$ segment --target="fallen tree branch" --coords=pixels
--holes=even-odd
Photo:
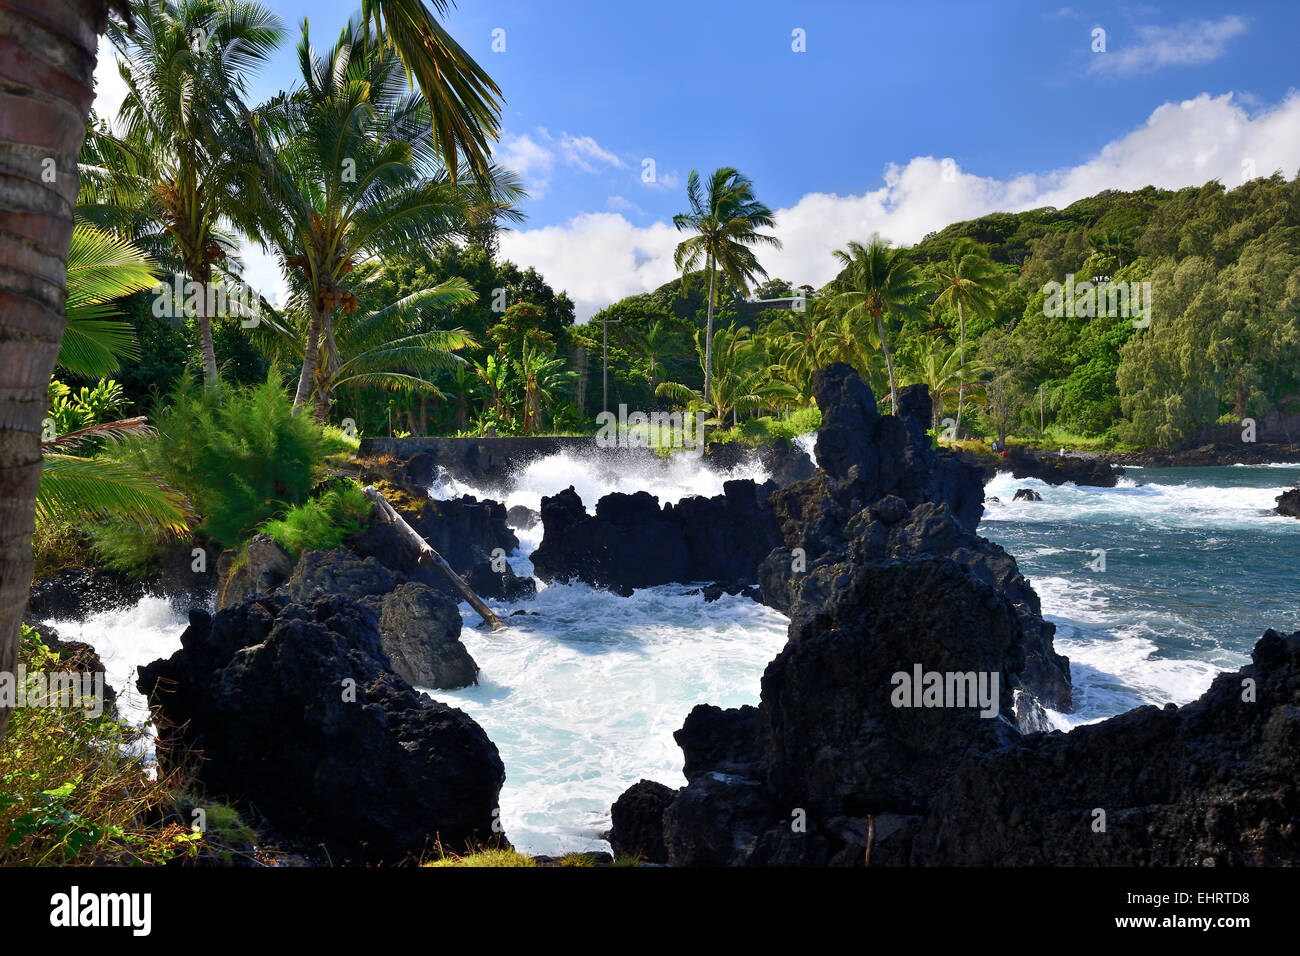
[[[436,550],[408,524],[377,488],[368,485],[364,490],[365,495],[375,504],[381,516],[398,530],[406,544],[418,555],[419,561],[439,571],[453,584],[493,630],[505,629],[506,625],[473,591]]]

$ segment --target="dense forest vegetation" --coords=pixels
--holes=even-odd
[[[1134,192],[1106,191],[1065,208],[994,214],[948,226],[906,250],[926,285],[905,317],[886,318],[886,332],[904,383],[925,381],[952,412],[961,376],[952,355],[960,337],[959,319],[950,302],[935,304],[944,267],[964,239],[985,251],[994,268],[987,307],[966,310],[967,364],[975,367],[974,404],[962,419],[962,434],[1096,439],[1109,444],[1173,446],[1218,425],[1300,407],[1300,183],[1277,174],[1227,190],[1218,181],[1174,192],[1149,187]],[[703,294],[698,276],[676,283],[614,303],[574,333],[590,350],[599,340],[601,320],[610,319],[612,401],[648,402],[655,378],[678,376],[694,383],[700,374],[679,350],[646,354],[644,334],[660,325],[688,338],[702,326]],[[721,307],[720,324],[746,326],[757,338],[817,337],[834,357],[847,357],[867,375],[877,395],[888,394],[885,370],[874,354],[855,356],[835,318],[833,283],[811,296],[803,315],[730,296]],[[1149,327],[1134,327],[1133,315],[1048,315],[1045,287],[1073,275],[1076,281],[1150,282],[1152,297]],[[791,296],[793,285],[776,278],[756,289],[760,300]]]
[[[499,255],[499,231],[521,222],[526,185],[480,150],[472,163],[440,142],[429,107],[371,25],[354,20],[324,49],[300,27],[298,83],[261,105],[244,102],[244,75],[288,36],[276,16],[258,8],[212,2],[188,8],[139,3],[144,31],[114,33],[129,93],[112,124],[93,115],[82,154],[76,230],[69,260],[68,330],[50,386],[37,548],[52,564],[91,540],[105,559],[133,569],[154,559],[159,541],[192,531],[232,549],[259,529],[327,525],[343,499],[312,497],[324,460],[368,435],[593,434],[602,409],[702,411],[717,439],[766,440],[816,428],[811,373],[835,360],[856,366],[887,411],[901,386],[924,382],[934,399],[934,439],[976,438],[1110,446],[1175,445],[1248,418],[1298,410],[1300,388],[1300,183],[1277,174],[1228,189],[1217,182],[1182,190],[1108,191],[1060,209],[995,214],[951,225],[904,249],[873,236],[847,237],[825,253],[840,271],[824,286],[769,276],[762,261],[779,225],[750,180],[730,166],[690,176],[679,215],[678,280],[610,304],[580,325],[566,292]],[[274,305],[245,285],[237,251],[249,241],[273,255],[290,295]],[[191,46],[200,22],[217,49]]]

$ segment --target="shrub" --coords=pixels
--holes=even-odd
[[[261,529],[286,551],[295,556],[306,550],[328,550],[338,547],[346,537],[362,528],[373,506],[360,486],[350,481],[340,483],[303,504],[290,509],[283,518],[270,521],[264,524]]]
[[[160,405],[153,414],[154,435],[128,441],[117,454],[184,493],[202,517],[197,531],[220,546],[237,548],[256,528],[306,500],[328,457],[355,448],[355,442],[336,430],[326,431],[306,413],[295,414],[278,372],[273,367],[264,383],[240,389],[205,389],[187,377],[173,394],[169,405]],[[107,521],[90,529],[95,546],[111,567],[137,570],[147,563],[160,542],[152,533],[125,522]]]

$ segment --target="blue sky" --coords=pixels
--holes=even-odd
[[[520,170],[531,193],[527,223],[502,243],[511,259],[536,266],[579,301],[579,315],[671,277],[672,215],[684,207],[684,182],[689,169],[735,165],[754,180],[759,196],[778,212],[778,231],[788,247],[769,262],[769,272],[817,284],[830,276],[830,250],[875,231],[905,243],[952,221],[1000,208],[1062,205],[1102,188],[1186,185],[1217,177],[1234,186],[1245,168],[1294,176],[1300,165],[1300,99],[1295,98],[1295,38],[1300,35],[1300,3],[1182,3],[1157,6],[1007,2],[693,2],[615,3],[580,0],[463,0],[447,22],[454,36],[491,72],[507,99],[498,159]],[[272,2],[295,36],[306,14],[319,47],[330,43],[355,4]],[[264,95],[296,81],[292,41],[253,86]],[[643,160],[654,159],[656,182],[642,182]],[[1094,52],[1096,29],[1105,30],[1105,52]],[[806,51],[794,52],[795,30],[803,31]]]

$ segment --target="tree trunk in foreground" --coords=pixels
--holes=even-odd
[[[898,414],[898,394],[891,354],[887,343],[883,321],[883,316],[877,316],[876,321],[882,349],[886,361],[891,393],[891,414]]]
[[[49,381],[65,327],[66,269],[78,183],[77,163],[92,102],[98,35],[106,25],[106,6],[91,0],[0,0],[0,673],[15,671],[21,618],[26,607],[33,566],[34,501],[42,465],[40,441]],[[8,723],[9,711],[0,706],[0,746]]]
[[[201,293],[196,311],[196,318],[199,331],[205,387],[216,388],[220,385],[211,325],[211,318],[207,312],[208,291],[211,285],[211,267],[204,262],[199,268],[190,274],[199,283]]]

